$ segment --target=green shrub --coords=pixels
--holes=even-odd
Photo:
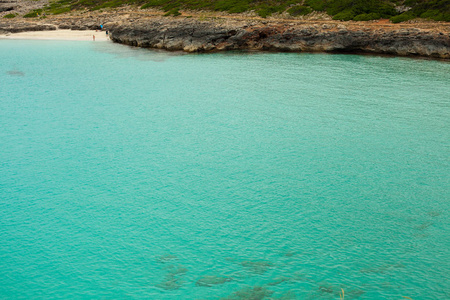
[[[214,10],[221,11],[227,11],[233,13],[240,13],[245,11],[250,10],[249,1],[235,0],[221,0],[217,1],[212,4]]]
[[[418,1],[419,0],[407,0],[405,1],[404,1],[403,5],[410,7],[416,6]]]
[[[44,8],[44,11],[47,13],[56,15],[57,14],[65,13],[71,11],[71,10],[70,6],[73,0],[61,0],[53,2],[52,2]]]
[[[296,6],[292,7],[287,11],[290,15],[295,16],[306,15],[312,12],[312,10],[310,7],[302,6]]]
[[[16,14],[10,13],[12,14],[8,14],[4,16],[3,17],[3,18],[12,19],[10,18],[15,18],[16,16]]]
[[[157,6],[159,5],[155,5],[152,3],[147,3],[143,5],[140,7],[140,9],[144,9]]]
[[[37,9],[30,12],[29,13],[24,15],[23,17],[26,18],[33,18],[37,17],[41,14],[43,10],[41,9]]]
[[[102,3],[99,3],[92,8],[91,10],[97,10],[105,8],[115,8],[121,6],[125,4],[130,4],[134,1],[118,0],[110,0],[105,2],[101,1],[100,2]]]
[[[405,12],[397,16],[391,17],[390,20],[394,23],[398,23],[410,20],[415,18],[415,16],[409,12]]]
[[[355,16],[354,12],[351,10],[345,10],[347,11],[340,12],[333,16],[333,19],[336,20],[348,21],[353,19]]]
[[[367,14],[360,14],[354,17],[353,20],[358,21],[363,21],[376,20],[381,18],[380,14],[376,13],[371,13]]]
[[[354,17],[361,14],[365,14],[378,13],[382,17],[390,17],[396,15],[397,13],[393,5],[387,3],[380,0],[330,0],[327,6],[327,13],[333,16],[335,16],[340,13],[345,13],[346,17],[349,15],[348,11],[352,11]]]
[[[242,13],[246,11],[250,10],[250,7],[246,5],[239,5],[234,7],[233,7],[227,10],[230,13]]]
[[[449,22],[450,22],[450,12],[446,12],[448,13],[442,13],[442,21]]]
[[[165,14],[163,15],[166,16],[171,16],[169,15],[178,16],[182,14],[180,13],[178,8],[174,8],[172,9]]]
[[[71,11],[70,7],[62,7],[60,8],[54,9],[50,11],[49,12],[55,15],[64,13],[69,12]]]
[[[285,7],[286,6],[271,6],[264,4],[257,7],[256,11],[258,14],[260,16],[264,18],[265,18],[270,15],[277,12],[281,12],[284,11]]]
[[[319,11],[325,11],[326,6],[327,2],[326,0],[306,0],[304,4],[310,7],[314,10]]]
[[[420,15],[421,18],[431,19],[437,21],[450,21],[450,12],[445,13],[444,11],[443,13],[436,9],[432,9],[434,10],[428,10]]]
[[[198,10],[224,11],[231,13],[240,13],[253,10],[262,17],[266,17],[272,14],[286,11],[293,16],[305,15],[313,11],[324,11],[337,20],[354,20],[363,21],[389,17],[394,22],[400,22],[418,17],[440,21],[450,21],[450,0],[445,0],[53,0],[45,10],[54,14],[64,13],[74,9],[86,8],[93,10],[109,7],[113,8],[126,4],[138,4],[143,9],[151,7],[157,7],[167,12],[174,12],[179,8]],[[411,6],[411,11],[401,14],[395,10],[395,5],[401,5]],[[25,17],[37,17],[37,12],[32,11]]]
[[[26,18],[33,18],[38,17],[38,13],[34,12],[30,12],[30,13],[24,15],[23,17]]]
[[[163,6],[162,9],[166,12],[174,12],[179,9],[179,4],[175,2],[171,2],[173,3],[169,3]]]
[[[438,21],[450,21],[450,1],[446,0],[429,0],[427,1],[411,0],[406,2],[408,2],[412,8],[408,13],[414,17],[418,17],[430,19]]]

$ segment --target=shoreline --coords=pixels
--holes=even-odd
[[[7,39],[77,40],[92,41],[92,35],[96,35],[96,41],[104,41],[110,39],[114,42],[137,47],[194,53],[205,53],[235,50],[251,51],[327,53],[344,53],[381,55],[450,60],[450,22],[417,22],[393,24],[385,20],[360,22],[348,21],[289,19],[263,18],[248,18],[238,15],[202,15],[200,11],[196,14],[185,15],[178,17],[163,17],[159,11],[151,10],[139,10],[129,7],[105,12],[80,12],[48,16],[43,19],[24,19],[0,20],[0,38]],[[94,31],[101,26],[110,33],[108,37],[104,31]]]
[[[450,30],[435,30],[428,28],[418,28],[418,26],[380,26],[370,27],[363,23],[327,22],[308,22],[254,21],[243,21],[214,19],[205,21],[191,18],[154,18],[145,20],[135,20],[131,23],[111,24],[111,39],[115,42],[132,46],[198,53],[240,50],[283,52],[359,53],[417,57],[425,57],[435,59],[450,60]]]
[[[50,40],[73,41],[93,41],[93,36],[95,36],[95,41],[101,42],[110,40],[105,31],[85,30],[56,29],[58,30],[29,31],[20,32],[16,33],[0,34],[0,39],[23,40]]]

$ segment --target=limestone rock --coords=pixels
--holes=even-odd
[[[295,26],[264,23],[257,23],[250,25],[244,22],[235,22],[219,23],[211,21],[200,21],[193,19],[155,19],[144,23],[136,20],[131,24],[112,25],[110,29],[112,41],[134,46],[191,52],[206,52],[230,50],[262,50],[295,52],[308,51],[347,52],[359,52],[443,58],[450,58],[450,39],[448,35],[428,32],[414,28],[395,30],[352,30],[343,25],[333,26]]]

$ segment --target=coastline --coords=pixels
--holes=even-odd
[[[450,60],[450,22],[421,22],[392,24],[386,20],[359,22],[347,22],[328,20],[314,20],[271,18],[266,19],[236,15],[205,15],[200,13],[196,15],[192,12],[179,17],[164,17],[160,11],[148,10],[138,10],[128,7],[104,12],[80,12],[46,17],[42,19],[24,19],[0,20],[0,38],[16,39],[50,39],[73,40],[92,40],[92,35],[96,35],[96,41],[102,41],[108,38],[105,31],[96,32],[101,23],[109,33],[109,38],[114,42],[138,47],[190,52],[213,52],[235,50],[269,51],[280,52],[315,52],[387,55],[417,57],[446,60]]]
[[[204,21],[193,19],[169,19],[158,18],[144,21],[136,20],[131,24],[112,25],[111,30],[111,39],[115,42],[139,47],[163,49],[173,51],[181,50],[187,52],[213,52],[233,50],[271,51],[278,52],[311,52],[383,54],[401,56],[423,57],[441,59],[450,59],[450,30],[445,32],[428,29],[423,29],[416,26],[402,27],[390,26],[369,27],[364,24],[356,24],[340,22],[282,22],[278,21],[266,22],[254,22],[222,20],[212,20]]]

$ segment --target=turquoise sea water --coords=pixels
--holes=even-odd
[[[450,299],[450,243],[450,63],[435,61],[349,55],[244,53],[185,55],[136,49],[110,43],[0,40],[0,299],[78,299],[83,298],[214,299],[338,299],[342,288],[346,299]]]

